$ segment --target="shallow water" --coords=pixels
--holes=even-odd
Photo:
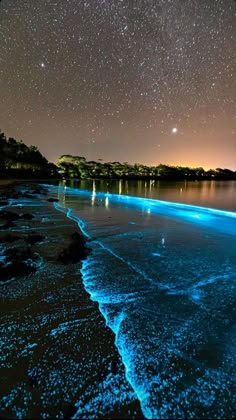
[[[9,232],[22,236],[15,246],[17,250],[25,247],[25,238],[33,232],[43,234],[44,239],[31,248],[37,265],[37,271],[27,275],[16,275],[5,281],[0,281],[0,340],[1,346],[0,369],[0,418],[26,418],[59,419],[70,418],[77,409],[76,418],[142,418],[136,395],[132,388],[125,378],[125,370],[114,343],[114,335],[104,324],[104,319],[98,309],[97,303],[90,300],[89,294],[85,292],[79,270],[82,264],[59,264],[57,257],[70,242],[71,235],[75,232],[75,224],[65,218],[63,214],[55,211],[52,205],[47,203],[47,196],[40,199],[32,198],[10,199],[10,206],[3,208],[21,213],[21,209],[35,215],[32,220],[16,222]],[[6,260],[6,241],[0,244],[0,259]],[[6,232],[1,230],[1,239]]]
[[[159,201],[152,198],[137,197],[138,193],[132,195],[102,192],[97,189],[72,189],[61,185],[58,189],[59,202],[55,207],[77,221],[84,232],[89,238],[93,252],[83,264],[82,271],[84,284],[92,299],[97,301],[108,326],[115,332],[117,346],[126,369],[126,376],[139,398],[144,415],[148,418],[232,418],[235,412],[235,342],[236,328],[235,324],[236,234],[236,214],[231,204],[223,210],[209,207],[209,199],[204,208],[194,206],[176,202]]]
[[[86,190],[90,190],[94,192],[104,192],[132,196],[162,200],[173,202],[189,204],[219,209],[236,211],[236,181],[179,181],[137,180],[91,180],[83,179],[81,180],[71,180],[65,181],[61,184],[68,187]]]

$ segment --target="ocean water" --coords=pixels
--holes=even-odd
[[[82,265],[83,282],[93,301],[97,301],[107,324],[115,334],[115,342],[126,369],[126,376],[138,397],[145,418],[234,418],[236,408],[235,394],[236,341],[236,301],[236,212],[232,211],[141,197],[84,189],[69,188],[62,185],[54,188],[60,201],[54,207],[75,220],[88,238],[92,252]]]

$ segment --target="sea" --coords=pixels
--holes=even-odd
[[[92,301],[96,301],[107,325],[114,333],[114,343],[120,353],[125,369],[126,378],[131,385],[139,400],[143,414],[147,419],[166,418],[234,418],[236,411],[236,298],[236,181],[189,181],[169,182],[152,180],[144,181],[127,181],[91,180],[65,181],[51,187],[59,201],[53,204],[57,210],[65,213],[68,218],[75,220],[88,240],[91,253],[82,263],[81,271],[84,286]]]

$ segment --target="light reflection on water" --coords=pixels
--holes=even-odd
[[[67,185],[68,187],[92,190],[94,194],[97,192],[105,192],[126,195],[136,196],[156,199],[174,202],[190,204],[207,207],[231,210],[236,211],[236,181],[183,181],[171,182],[173,181],[141,180],[132,181],[124,180],[72,180],[68,181],[62,181],[59,185]]]

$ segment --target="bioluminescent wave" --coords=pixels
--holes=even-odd
[[[205,225],[224,232],[236,234],[236,223],[231,223],[231,219],[236,220],[236,212],[198,206],[180,203],[177,203],[160,200],[118,194],[114,194],[98,192],[92,192],[88,190],[81,190],[65,187],[58,187],[59,193],[68,195],[75,195],[89,199],[93,202],[96,200],[99,204],[104,203],[106,207],[110,203],[122,206],[134,207],[142,211],[151,214],[156,214],[173,217],[187,221],[191,223]]]
[[[146,418],[234,418],[236,406],[235,395],[235,369],[236,307],[235,303],[236,255],[236,213],[232,212],[154,200],[87,191],[58,188],[59,203],[54,206],[77,222],[90,241],[92,253],[84,262],[81,270],[85,287],[93,300],[97,301],[108,326],[114,331],[116,344],[126,369],[126,375],[137,395]]]

